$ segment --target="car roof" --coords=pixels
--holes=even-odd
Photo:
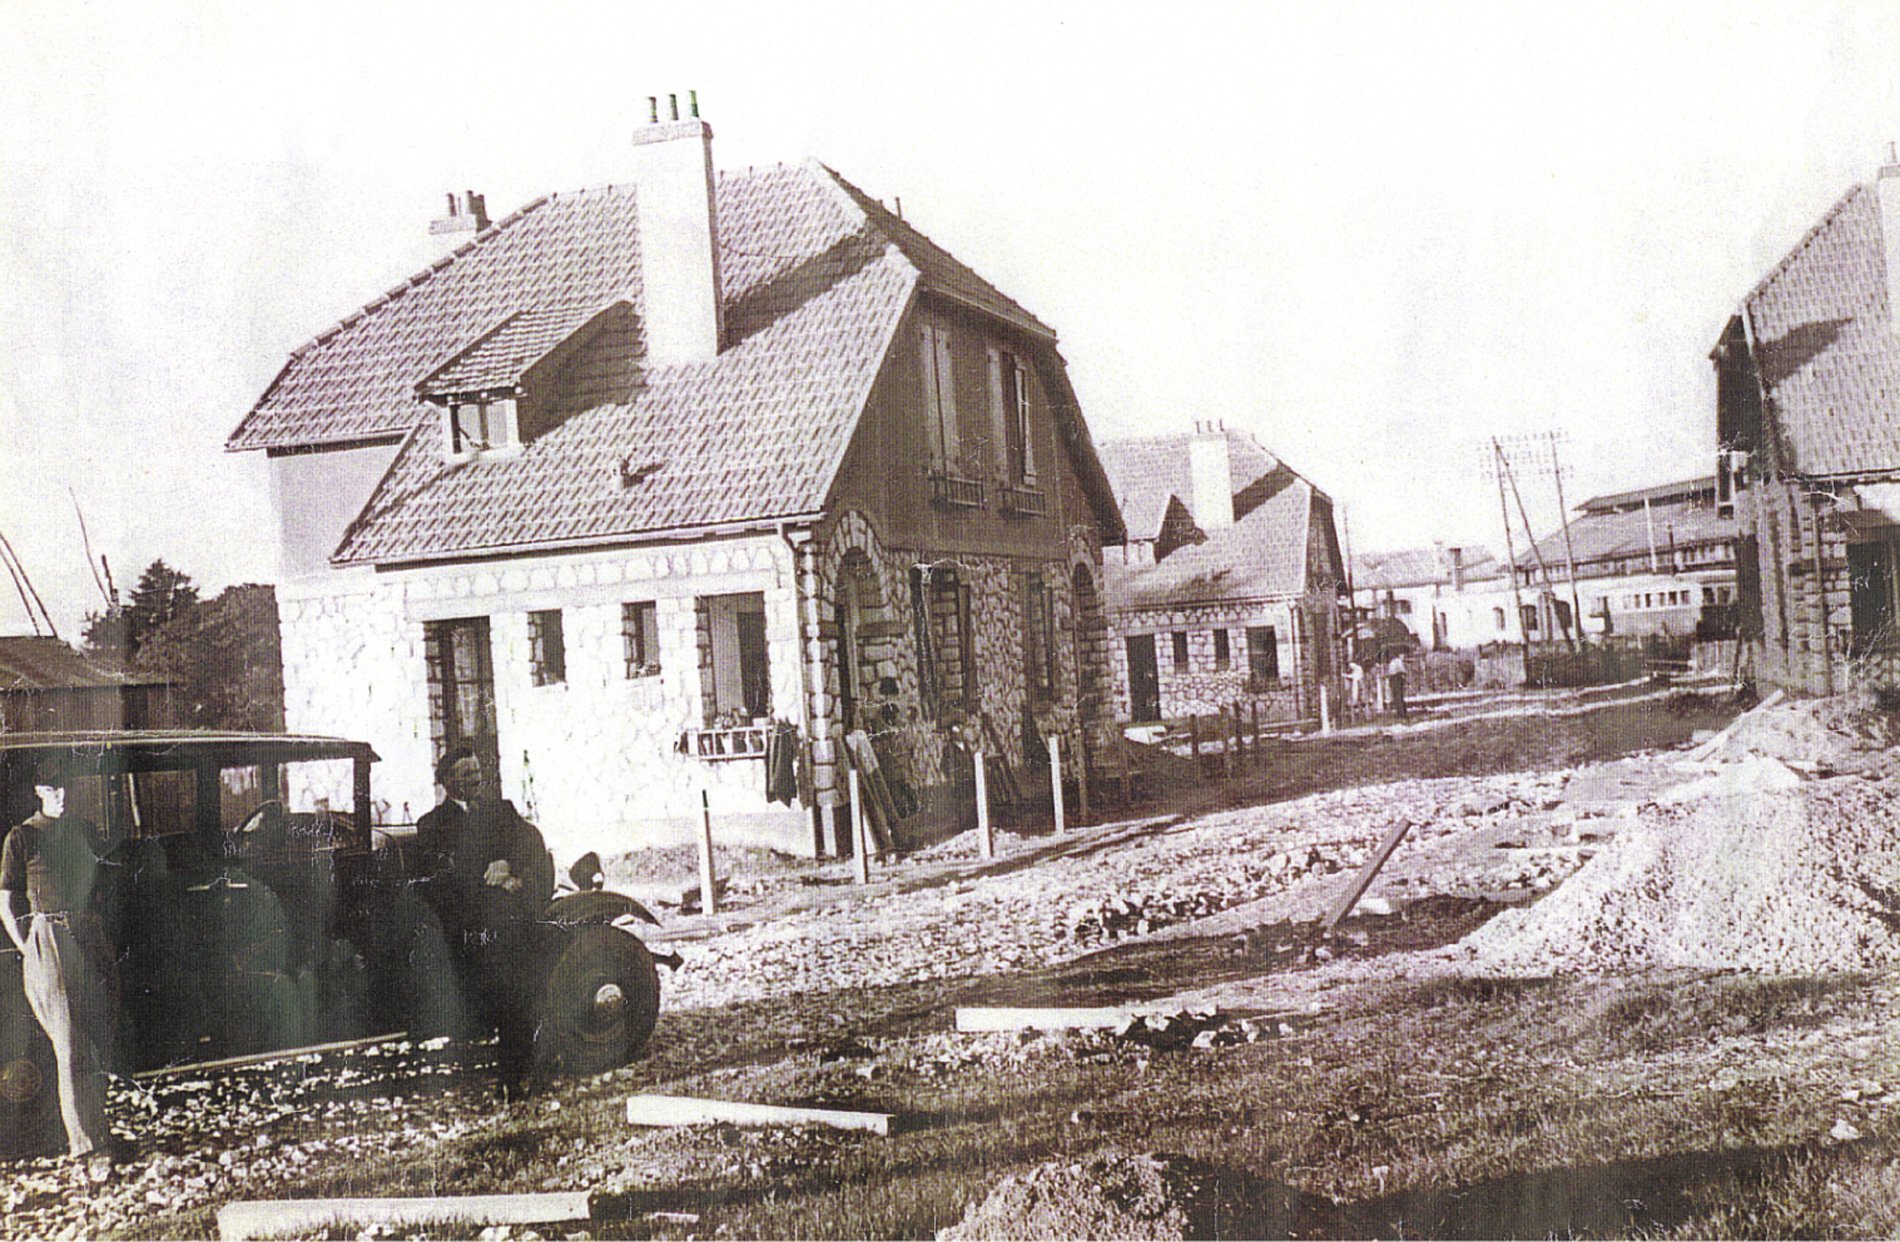
[[[79,773],[186,770],[329,760],[378,761],[379,757],[367,742],[315,735],[185,730],[122,730],[112,731],[0,732],[0,763],[58,755],[67,759]]]

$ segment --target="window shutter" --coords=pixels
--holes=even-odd
[[[935,326],[926,321],[920,328],[920,371],[922,379],[924,420],[931,468],[941,470],[945,463],[943,432],[936,365]]]
[[[1024,483],[1033,484],[1036,476],[1027,375],[1023,368],[1012,361],[1014,367],[1017,409],[1011,413],[1016,418],[1021,444]]]
[[[1009,481],[1010,457],[1009,419],[1012,414],[1005,409],[1003,381],[1004,356],[992,345],[987,351],[988,367],[989,401],[991,420],[992,461],[997,474]]]
[[[937,324],[935,330],[936,379],[942,438],[943,463],[946,469],[955,470],[960,458],[960,447],[958,430],[954,372],[950,344],[950,335],[946,326]]]

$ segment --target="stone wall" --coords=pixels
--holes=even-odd
[[[1089,650],[1090,639],[1077,642],[1072,574],[1078,556],[1099,581],[1099,550],[1086,540],[1047,560],[887,547],[868,516],[849,510],[822,532],[813,552],[810,576],[818,640],[808,646],[810,712],[823,736],[841,733],[838,601],[847,575],[859,583],[859,598],[870,598],[869,636],[859,638],[859,664],[871,672],[858,696],[859,722],[873,738],[881,757],[927,803],[963,777],[961,757],[952,744],[953,730],[976,732],[986,750],[994,750],[982,726],[985,717],[1011,764],[1023,765],[1023,708],[1031,703],[1025,645],[1025,578],[1039,575],[1051,598],[1055,661],[1053,696],[1032,703],[1040,728],[1077,736],[1077,652]],[[911,581],[918,570],[935,654],[936,694],[926,695],[920,674],[918,620]],[[835,744],[821,749],[815,768],[821,806],[843,802],[843,778]],[[956,645],[961,632],[951,581],[967,592],[974,689],[964,686]]]

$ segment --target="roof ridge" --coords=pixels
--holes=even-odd
[[[487,243],[537,209],[561,197],[558,193],[548,193],[537,198],[481,231],[473,239],[458,246],[420,271],[324,329],[290,351],[289,361],[297,360],[313,348],[326,342],[401,296],[426,283],[474,248]],[[569,196],[577,196],[590,192],[583,189]]]
[[[1853,200],[1870,188],[1867,182],[1855,182],[1823,215],[1743,297],[1740,304],[1744,310],[1786,272],[1792,265],[1835,220]]]

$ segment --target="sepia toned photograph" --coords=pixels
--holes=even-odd
[[[1867,1],[1549,7],[1472,3],[573,4],[5,0],[0,27],[0,1239],[1874,1238],[1900,1235],[1900,103],[1900,9]]]

